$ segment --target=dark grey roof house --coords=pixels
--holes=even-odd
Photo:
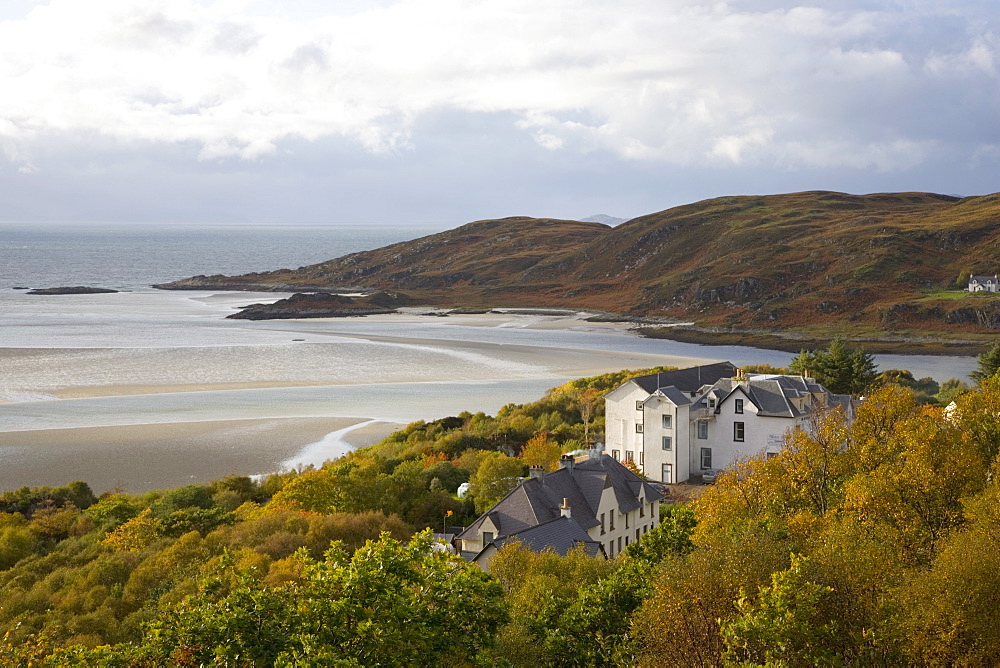
[[[594,555],[613,556],[658,524],[661,492],[607,454],[596,454],[577,460],[564,455],[558,470],[546,474],[533,469],[532,477],[524,481],[456,537],[456,544],[462,553],[487,569],[489,560],[499,547],[516,539],[532,550],[551,549],[562,555],[578,544]]]

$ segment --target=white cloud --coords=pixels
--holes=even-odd
[[[900,169],[929,158],[944,140],[932,128],[957,122],[945,117],[934,123],[899,122],[944,93],[956,94],[951,79],[961,75],[964,85],[996,89],[998,74],[992,7],[967,2],[961,14],[920,3],[869,2],[864,10],[837,9],[837,2],[774,9],[775,3],[636,0],[611,4],[602,0],[403,0],[394,4],[178,0],[152,8],[145,0],[51,0],[36,5],[20,19],[0,21],[0,138],[9,161],[31,166],[34,141],[61,133],[100,135],[116,141],[199,146],[198,160],[265,160],[290,140],[346,136],[373,153],[389,154],[414,148],[413,126],[421,116],[441,110],[516,114],[521,129],[547,151],[607,151],[628,159],[691,165],[735,164]],[[981,95],[972,100],[984,115],[996,115],[996,99]]]

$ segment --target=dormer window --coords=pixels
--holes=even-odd
[[[672,429],[672,415],[663,414],[662,417],[662,429]]]
[[[734,409],[736,414],[742,414],[744,411],[744,399],[735,399],[735,405]]]
[[[713,397],[708,399],[708,404],[709,408],[715,408],[715,398]]]

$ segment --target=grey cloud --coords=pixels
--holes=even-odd
[[[329,66],[329,56],[326,49],[323,45],[316,43],[312,43],[299,46],[292,53],[292,54],[281,63],[282,67],[300,73],[312,68],[320,70],[326,70]]]
[[[238,54],[246,54],[257,46],[262,38],[261,34],[252,27],[231,22],[226,22],[219,26],[215,35],[212,40],[212,46],[219,51]]]

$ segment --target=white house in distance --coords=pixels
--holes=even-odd
[[[669,483],[682,482],[704,470],[725,468],[741,458],[778,452],[783,444],[785,433],[794,426],[806,426],[811,413],[820,408],[837,405],[843,406],[851,418],[851,398],[847,395],[834,395],[810,377],[784,375],[748,375],[727,362],[632,378],[606,395],[606,446],[612,458],[621,461],[632,461],[651,479]]]
[[[989,292],[993,293],[997,292],[1000,285],[1000,278],[996,275],[992,276],[970,276],[968,290],[970,293],[979,292]]]
[[[535,551],[550,549],[563,555],[579,544],[592,556],[613,557],[659,524],[659,503],[663,496],[661,492],[606,454],[593,450],[589,457],[577,459],[564,454],[558,470],[544,474],[540,468],[532,468],[530,478],[522,482],[495,505],[454,538],[456,546],[464,556],[487,570],[493,555],[505,544],[515,540]]]

